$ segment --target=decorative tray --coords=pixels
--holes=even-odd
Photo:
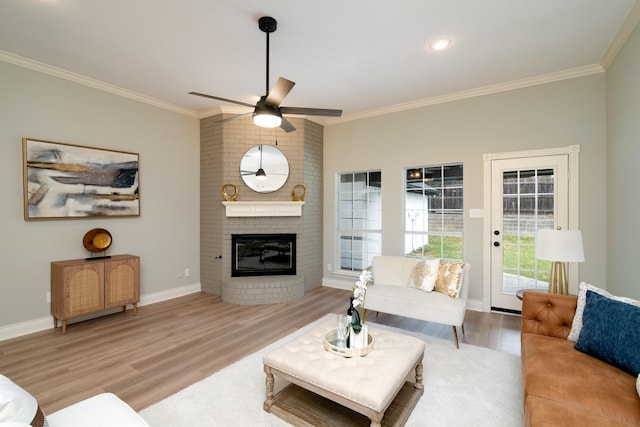
[[[368,336],[368,345],[362,348],[351,348],[340,346],[338,347],[337,332],[334,328],[324,335],[323,343],[325,350],[338,355],[349,358],[359,356],[365,356],[374,349],[374,340],[370,333]]]

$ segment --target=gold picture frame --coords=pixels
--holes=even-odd
[[[29,138],[23,138],[23,184],[24,220],[81,219],[116,217],[140,217],[139,177],[139,154]]]

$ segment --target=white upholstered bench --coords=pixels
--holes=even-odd
[[[327,351],[323,348],[323,338],[326,332],[335,328],[335,320],[328,321],[265,355],[263,359],[266,378],[266,397],[264,409],[295,425],[313,424],[313,412],[317,412],[318,418],[324,419],[341,416],[340,409],[329,409],[329,400],[365,416],[371,420],[371,426],[380,426],[386,411],[392,405],[398,409],[391,412],[401,420],[397,425],[403,425],[423,392],[422,377],[422,363],[425,347],[424,341],[408,336],[369,327],[369,333],[374,339],[374,350],[364,357],[346,358]],[[292,383],[274,396],[274,375]],[[328,400],[318,401],[303,395],[309,391]],[[415,370],[415,383],[405,380]],[[342,425],[338,418],[333,418],[334,424]],[[301,400],[293,402],[297,394]],[[306,402],[306,407],[296,413]]]
[[[366,296],[365,307],[367,311],[380,312],[407,317],[430,322],[451,325],[455,344],[459,348],[458,336],[456,327],[461,327],[463,333],[469,287],[469,273],[471,265],[465,262],[461,271],[462,276],[459,294],[456,298],[437,291],[429,292],[410,286],[411,276],[417,262],[424,259],[401,256],[383,256],[375,256],[372,262],[373,284],[369,286]]]

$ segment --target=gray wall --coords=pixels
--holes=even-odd
[[[130,253],[141,256],[141,292],[143,296],[199,283],[199,121],[195,118],[172,112],[0,61],[0,191],[2,198],[0,205],[0,220],[2,235],[0,242],[0,327],[48,317],[50,309],[45,297],[50,285],[50,261],[83,258],[89,255],[82,246],[83,235],[91,228],[104,227],[113,234],[113,243],[108,254]],[[23,216],[22,171],[22,137],[27,137],[110,149],[136,152],[140,154],[140,178],[141,216],[137,218],[115,218],[99,220],[24,221]],[[191,268],[191,277],[178,278],[185,268]]]
[[[637,27],[607,72],[607,128],[608,144],[607,149],[606,198],[602,200],[607,207],[607,237],[606,241],[607,255],[607,288],[614,293],[640,299],[640,286],[638,280],[640,276],[640,263],[638,259],[640,240],[640,225],[638,218],[640,211],[640,191],[638,187],[638,163],[640,159],[640,29]]]
[[[464,258],[473,265],[469,298],[483,300],[483,219],[469,219],[469,208],[483,208],[483,154],[580,145],[580,227],[583,232],[586,262],[580,265],[579,279],[604,286],[606,277],[605,224],[606,217],[605,192],[606,140],[605,75],[599,74],[541,85],[328,126],[325,130],[324,243],[324,265],[337,265],[337,244],[335,240],[335,181],[337,173],[381,168],[383,184],[383,237],[382,248],[384,254],[403,254],[403,167],[459,162],[464,163],[464,211]],[[341,278],[325,269],[325,280],[336,280]]]

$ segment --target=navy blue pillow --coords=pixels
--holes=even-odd
[[[586,302],[583,315],[583,327],[575,345],[576,349],[606,362],[636,376],[640,373],[640,307],[611,299],[591,291],[586,292]]]

